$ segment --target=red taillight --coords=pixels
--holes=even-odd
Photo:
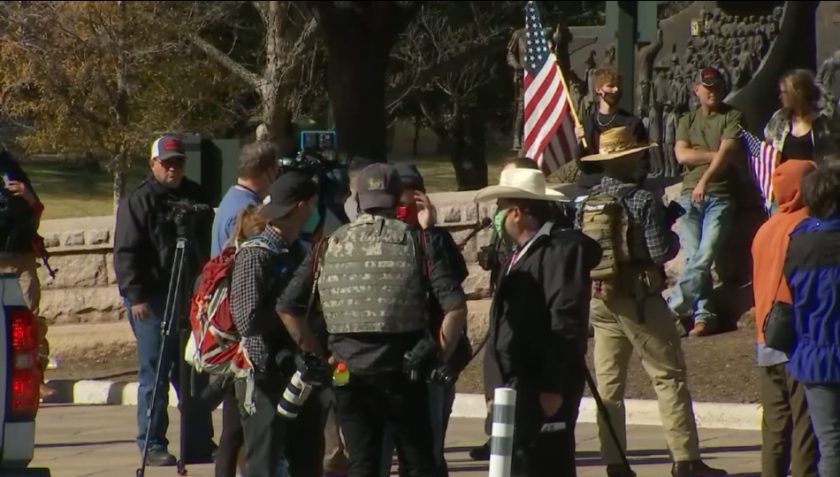
[[[29,309],[21,307],[8,307],[4,310],[11,324],[11,384],[12,390],[9,408],[10,420],[22,420],[33,419],[39,407],[41,374],[37,361],[38,347],[38,339],[37,324],[34,316]]]

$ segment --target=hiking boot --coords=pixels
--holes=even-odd
[[[697,338],[709,336],[714,334],[712,327],[703,322],[696,322],[692,330],[688,334],[690,338]]]
[[[490,454],[490,439],[484,445],[474,448],[469,451],[469,455],[472,460],[477,461],[485,461],[489,460]]]
[[[170,454],[164,449],[151,449],[147,452],[146,461],[146,465],[152,467],[161,467],[174,466],[176,463],[176,457]]]
[[[677,462],[672,465],[672,477],[723,477],[728,475],[727,470],[711,468],[701,460],[697,460],[684,462]]]
[[[636,477],[635,473],[623,464],[609,464],[606,469],[607,471],[607,477]]]

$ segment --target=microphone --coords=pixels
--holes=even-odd
[[[493,221],[489,217],[485,217],[466,237],[459,245],[458,243],[458,248],[461,252],[468,242],[472,239],[480,232],[491,225]]]

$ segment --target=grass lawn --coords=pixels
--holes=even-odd
[[[108,215],[113,213],[112,186],[112,177],[105,169],[98,173],[93,173],[78,165],[60,162],[39,162],[26,162],[23,165],[45,207],[44,219],[57,219]],[[425,180],[429,192],[455,191],[457,188],[451,163],[447,157],[419,157],[414,160]],[[128,191],[146,176],[148,170],[144,163],[139,163],[129,170]],[[489,161],[488,176],[490,183],[497,183],[500,172],[501,158],[491,157]]]
[[[45,207],[43,219],[56,219],[108,215],[113,213],[113,176],[103,169],[100,173],[93,173],[76,164],[59,162],[27,162],[22,165]],[[128,181],[128,190],[144,178],[148,171],[142,163],[129,170]]]

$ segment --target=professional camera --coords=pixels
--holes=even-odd
[[[446,384],[450,384],[454,379],[454,377],[446,365],[437,365],[435,345],[431,339],[427,338],[422,340],[411,350],[404,355],[404,371],[407,375],[409,380],[414,382],[422,380]]]
[[[298,355],[295,359],[297,369],[287,386],[277,406],[277,412],[288,419],[296,419],[314,387],[328,387],[332,381],[333,369],[324,359],[314,354],[305,352]]]
[[[300,147],[296,156],[292,158],[288,157],[281,159],[279,164],[282,172],[293,170],[319,176],[332,170],[346,165],[346,161],[341,158],[337,150],[337,139],[334,131],[301,131]]]

